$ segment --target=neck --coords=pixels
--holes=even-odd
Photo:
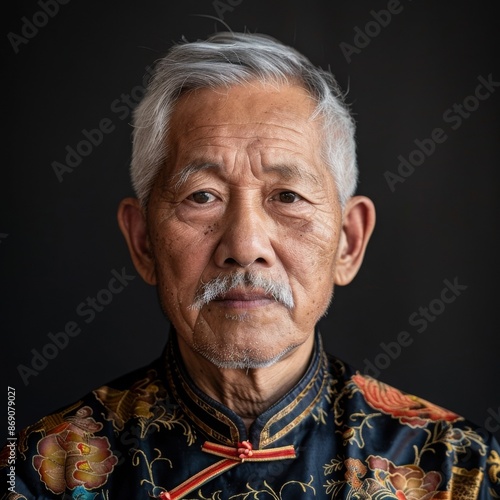
[[[272,365],[264,368],[240,369],[232,369],[220,368],[208,361],[190,348],[182,339],[178,338],[181,355],[187,371],[195,384],[210,397],[234,411],[243,421],[248,431],[255,419],[280,399],[295,386],[307,370],[314,347],[314,335],[311,335],[304,343],[291,351],[284,357]]]

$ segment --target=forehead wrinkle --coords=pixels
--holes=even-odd
[[[278,165],[262,166],[263,173],[276,173],[285,180],[291,180],[295,178],[311,182],[318,186],[322,186],[321,180],[317,176],[310,172],[305,171],[295,164],[276,164]],[[191,163],[181,169],[181,171],[173,175],[169,180],[170,183],[177,179],[173,187],[175,191],[179,190],[188,180],[190,176],[201,171],[209,169],[221,169],[222,167],[219,163],[209,162],[202,162],[198,163]]]
[[[243,133],[240,135],[233,131],[229,134],[223,132],[210,134],[205,134],[199,137],[191,138],[189,137],[188,133],[184,134],[184,140],[187,144],[183,147],[201,144],[202,145],[213,140],[218,140],[222,143],[228,140],[238,140],[247,143],[251,146],[256,142],[259,143],[263,142],[267,144],[270,141],[281,143],[286,143],[297,144],[297,141],[293,138],[285,136],[281,136],[271,132],[259,131],[252,134],[247,134]],[[303,135],[296,131],[294,131],[296,136],[302,138]],[[287,129],[291,131],[294,129]],[[280,146],[274,146],[278,148]]]
[[[217,137],[224,134],[226,128],[235,126],[245,128],[251,128],[257,126],[270,126],[288,132],[292,132],[293,134],[301,136],[303,134],[298,130],[296,125],[298,121],[304,121],[299,118],[294,119],[290,125],[284,124],[283,122],[263,121],[256,120],[252,122],[240,121],[242,122],[236,121],[218,122],[203,124],[197,124],[187,128],[183,132],[183,136],[195,131],[206,129],[214,130],[215,135],[211,137]],[[252,137],[247,134],[244,134],[241,138],[245,139]],[[216,129],[222,129],[220,133],[215,133]],[[308,120],[308,123],[314,124],[314,120]],[[212,136],[204,135],[207,139]],[[274,134],[268,136],[274,138]],[[231,132],[230,136],[233,136],[232,130]]]

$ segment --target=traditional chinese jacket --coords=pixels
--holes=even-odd
[[[164,356],[149,366],[134,372],[94,391],[66,409],[44,418],[18,435],[14,479],[8,462],[9,448],[4,449],[1,489],[7,484],[6,499],[77,499],[81,500],[150,499],[244,500],[257,499],[375,499],[420,500],[443,499],[463,500],[500,498],[500,447],[491,435],[455,414],[361,374],[339,360],[324,354],[319,334],[307,373],[292,390],[255,420],[248,433],[242,420],[231,410],[209,397],[194,385],[183,366],[175,339],[172,334]]]

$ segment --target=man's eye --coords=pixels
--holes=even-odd
[[[196,192],[190,195],[188,198],[196,203],[200,204],[204,204],[215,200],[215,196],[208,192],[200,191],[201,192]]]
[[[283,203],[293,203],[300,200],[301,198],[299,195],[293,192],[280,192],[278,196],[279,200]]]

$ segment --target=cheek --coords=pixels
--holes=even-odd
[[[298,226],[284,228],[279,239],[286,245],[286,254],[291,263],[302,268],[306,268],[309,274],[322,274],[327,270],[332,269],[334,265],[339,240],[340,228],[333,217],[326,217],[305,221]]]
[[[281,239],[282,243],[281,259],[293,288],[298,310],[308,319],[315,321],[324,314],[325,309],[329,304],[333,288],[335,263],[340,229],[331,217],[326,220],[314,220],[306,223],[294,230],[288,230]]]
[[[210,260],[213,248],[212,236],[215,230],[215,224],[210,224],[195,228],[179,222],[169,221],[159,225],[151,236],[158,282],[160,289],[165,291],[179,303],[193,298],[201,277]]]

